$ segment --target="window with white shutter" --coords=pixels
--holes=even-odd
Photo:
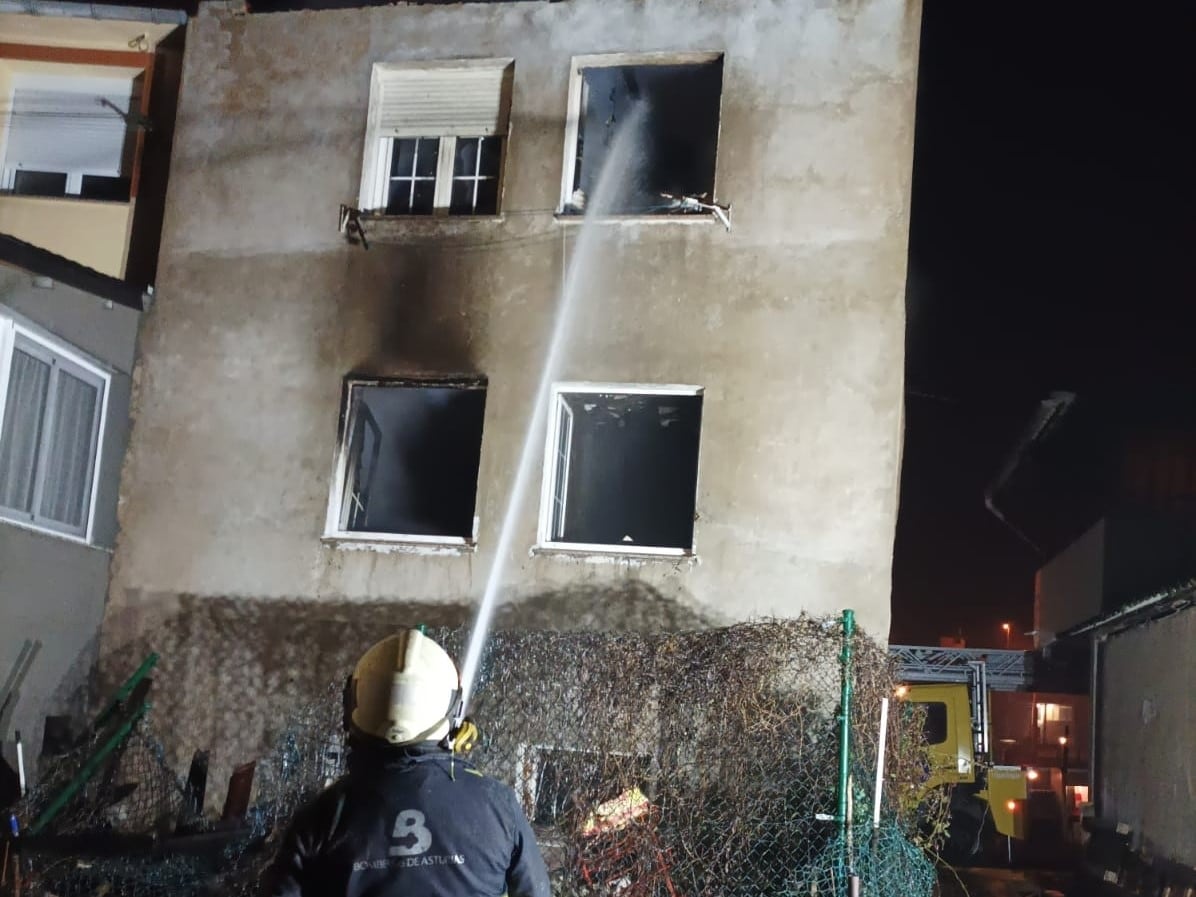
[[[512,60],[469,60],[412,64],[376,64],[373,69],[364,163],[359,203],[362,210],[382,215],[496,215],[499,209],[505,141],[508,129],[513,65]]]
[[[6,131],[3,169],[0,175],[0,187],[14,193],[39,196],[78,196],[86,198],[128,200],[135,134],[129,127],[129,116],[135,102],[132,78],[98,78],[71,76],[20,74],[14,77]]]

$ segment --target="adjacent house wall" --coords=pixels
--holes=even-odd
[[[1196,755],[1191,748],[1196,741],[1196,715],[1193,696],[1196,692],[1196,666],[1191,649],[1196,640],[1196,608],[1111,637],[1102,648],[1102,667],[1098,708],[1098,807],[1102,816],[1130,824],[1137,843],[1152,855],[1196,868]]]
[[[578,242],[577,226],[557,221],[570,58],[586,53],[713,50],[725,52],[716,199],[733,205],[733,231],[705,221],[601,224],[561,379],[704,386],[694,559],[618,560],[532,554],[540,484],[538,454],[502,586],[513,625],[609,627],[671,626],[853,608],[870,634],[887,634],[901,435],[905,276],[919,3],[891,0],[829,5],[809,0],[609,2],[546,2],[394,6],[242,16],[202,13],[189,27],[156,301],[143,335],[105,639],[115,677],[149,646],[163,651],[155,708],[185,749],[212,747],[214,768],[256,752],[284,699],[338,677],[367,641],[402,623],[467,620],[490,568],[566,264]],[[484,374],[489,380],[477,505],[477,551],[447,554],[339,549],[321,541],[345,375],[364,375]],[[514,86],[501,221],[411,221],[373,230],[368,252],[336,232],[337,207],[358,197],[371,70],[376,61],[513,56]]]
[[[36,652],[28,675],[4,719],[0,720],[0,736],[9,752],[14,730],[21,730],[31,762],[39,752],[45,714],[80,708],[79,700],[95,659],[116,524],[116,504],[120,465],[126,447],[130,378],[139,314],[123,307],[110,308],[99,298],[59,284],[47,289],[33,286],[32,274],[0,265],[0,312],[13,314],[80,350],[112,372],[105,430],[102,440],[93,545],[28,529],[0,520],[0,683],[6,680],[27,640],[35,644]]]
[[[1104,573],[1106,554],[1106,521],[1101,520],[1037,572],[1035,582],[1035,617],[1036,645],[1043,646],[1050,644],[1058,633],[1101,614],[1104,591]]]

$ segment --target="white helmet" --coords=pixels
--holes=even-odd
[[[449,734],[450,722],[460,698],[459,674],[453,660],[437,643],[417,629],[407,629],[378,642],[363,655],[356,665],[349,684],[350,726],[356,731],[396,746],[443,739]]]

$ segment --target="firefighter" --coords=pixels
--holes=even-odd
[[[377,643],[359,661],[346,688],[346,722],[350,748],[347,774],[298,811],[266,876],[262,892],[271,897],[355,897],[359,895],[452,897],[551,897],[548,873],[525,814],[511,788],[483,775],[451,749],[450,729],[460,698],[459,674],[448,653],[420,630],[408,629]]]

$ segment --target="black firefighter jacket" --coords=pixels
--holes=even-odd
[[[528,822],[512,790],[441,749],[426,747],[383,761],[353,752],[348,773],[298,812],[262,885],[268,897],[501,897],[551,897],[548,874]]]

